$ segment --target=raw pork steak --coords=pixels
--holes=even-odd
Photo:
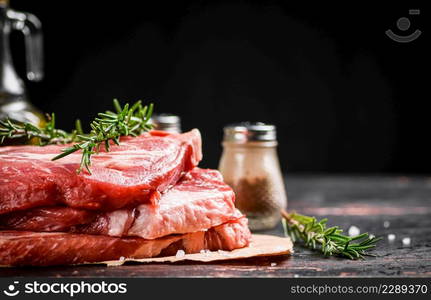
[[[147,239],[153,239],[172,234],[179,234],[206,230],[210,228],[240,217],[241,213],[235,209],[234,202],[235,195],[231,188],[223,182],[222,174],[215,170],[195,168],[183,177],[180,182],[162,196],[157,207],[147,204],[143,204],[131,209],[121,209],[110,212],[100,212],[64,207],[55,207],[37,208],[0,215],[0,229],[34,231],[40,232],[47,231],[55,231],[105,235],[114,236],[136,236]]]
[[[42,266],[99,262],[109,260],[117,260],[121,258],[146,258],[158,256],[174,255],[179,250],[183,250],[187,253],[196,253],[204,249],[215,250],[231,250],[244,247],[249,244],[251,237],[246,218],[242,218],[213,228],[205,232],[202,231],[180,235],[172,235],[153,240],[147,240],[140,238],[120,238],[98,235],[94,235],[63,233],[46,233],[11,231],[0,231],[0,265],[25,266],[23,265]]]
[[[0,214],[42,206],[65,205],[70,207],[94,210],[111,210],[127,207],[133,207],[142,203],[157,203],[160,193],[176,183],[184,172],[192,170],[202,158],[201,147],[201,139],[199,131],[195,129],[183,134],[169,134],[158,131],[153,131],[134,138],[126,137],[122,138],[120,147],[113,145],[110,152],[102,152],[92,157],[92,175],[85,172],[76,173],[82,155],[78,152],[56,161],[50,160],[68,145],[55,145],[42,147],[36,146],[16,146],[0,148]]]

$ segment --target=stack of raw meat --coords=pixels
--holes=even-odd
[[[201,148],[201,139],[198,129],[182,134],[169,134],[155,130],[135,138],[122,137],[120,146],[112,146],[110,152],[102,152],[92,157],[91,174],[84,171],[77,175],[76,170],[79,166],[81,155],[78,151],[57,161],[50,160],[66,145],[44,146],[16,146],[0,148],[0,265],[45,265],[72,264],[131,258],[143,258],[199,252],[209,250],[231,250],[247,246],[251,236],[247,224],[247,220],[234,206],[234,194],[231,188],[224,183],[219,171],[196,168],[202,157]]]

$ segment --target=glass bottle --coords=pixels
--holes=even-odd
[[[16,11],[10,8],[7,0],[0,0],[0,119],[3,120],[7,118],[20,122],[29,122],[39,126],[43,125],[44,117],[28,100],[27,92],[22,79],[18,77],[13,65],[10,50],[9,40],[11,30],[18,30],[23,33],[26,47],[26,59],[27,79],[31,81],[39,81],[43,78],[42,59],[42,39],[41,24],[39,20],[32,14]]]
[[[261,230],[274,228],[281,219],[280,210],[286,208],[287,204],[287,198],[283,178],[280,167],[277,153],[276,126],[262,123],[240,123],[227,126],[224,129],[223,151],[219,166],[219,169],[223,176],[226,183],[232,187],[236,194],[236,198],[235,202],[240,211],[246,215],[249,220],[249,227],[253,230]]]
[[[161,113],[163,114],[157,114],[153,115],[152,120],[153,126],[154,124],[154,129],[159,130],[160,130],[172,133],[181,133],[181,121],[179,116],[171,114],[165,113]]]

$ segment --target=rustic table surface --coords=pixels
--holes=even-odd
[[[116,267],[108,267],[97,265],[72,267],[24,268],[4,268],[0,270],[0,276],[5,277],[14,276],[91,277],[266,277],[339,276],[414,276],[431,277],[431,178],[423,177],[340,176],[302,176],[297,175],[288,177],[289,208],[304,214],[313,215],[319,218],[328,217],[330,225],[338,225],[347,230],[352,224],[364,232],[369,232],[384,238],[373,253],[378,257],[370,257],[365,260],[354,261],[338,258],[324,258],[320,254],[309,251],[296,244],[293,256],[265,257],[209,264],[199,263],[153,264],[135,264]],[[282,235],[282,228],[280,227],[266,233]],[[402,239],[407,237],[411,239],[411,246],[403,246]],[[391,243],[387,238],[389,234],[395,234],[395,240]]]

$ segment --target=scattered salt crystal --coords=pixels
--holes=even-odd
[[[383,224],[384,229],[385,228],[389,228],[390,226],[390,222],[388,221],[384,221]]]
[[[202,249],[201,251],[200,249],[200,254],[202,254],[206,256],[208,256],[211,251],[207,249]]]
[[[369,234],[369,238],[371,239],[375,238],[375,235],[371,234]]]
[[[298,278],[300,276],[298,274],[294,274],[294,278]]]
[[[180,258],[185,256],[185,251],[183,250],[178,250],[176,254],[176,258]]]
[[[407,247],[410,246],[411,242],[411,238],[410,237],[406,237],[402,239],[402,242],[403,246]]]
[[[355,226],[351,226],[348,231],[349,236],[355,236],[360,234],[360,230],[359,228]]]
[[[123,257],[122,255],[119,259],[119,261],[124,261],[125,259],[124,255]]]
[[[388,234],[388,236],[387,237],[389,242],[391,242],[395,241],[396,237],[395,234]]]
[[[277,264],[273,262],[273,263],[270,264],[272,268],[273,267],[277,265]]]

